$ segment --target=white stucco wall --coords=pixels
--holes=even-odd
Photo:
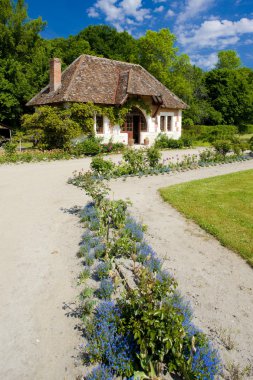
[[[144,139],[147,138],[149,139],[149,145],[152,145],[160,132],[161,134],[160,123],[160,117],[163,116],[167,117],[171,117],[171,130],[162,132],[166,134],[170,138],[179,139],[181,135],[182,115],[182,110],[173,110],[161,109],[155,117],[148,115],[142,110],[143,115],[146,119],[147,125],[147,131],[140,131],[140,144],[144,144]],[[120,142],[128,145],[128,134],[125,132],[121,132],[119,125],[111,126],[108,118],[104,116],[103,125],[103,133],[95,134],[99,137],[102,137],[104,143],[108,143],[111,139],[112,142]],[[96,132],[96,120],[94,120],[94,127]]]

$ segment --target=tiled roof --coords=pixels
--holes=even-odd
[[[69,102],[92,102],[97,104],[118,105],[123,104],[129,95],[146,95],[156,97],[162,99],[162,107],[170,108],[183,109],[187,108],[187,105],[150,74],[145,69],[139,65],[133,64],[87,55],[80,55],[62,74],[62,82],[59,89],[51,92],[48,85],[32,99],[26,105],[33,106]]]

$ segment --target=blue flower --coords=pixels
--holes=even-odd
[[[108,262],[103,262],[98,265],[96,269],[96,274],[99,279],[103,279],[108,277],[109,272],[112,266],[110,262],[106,261]]]
[[[196,352],[193,357],[192,365],[192,369],[195,375],[195,379],[206,380],[214,380],[217,375],[221,372],[221,362],[217,351],[212,347],[210,343],[206,343],[206,344],[198,348]]]
[[[125,335],[120,334],[117,330],[118,320],[121,314],[119,308],[111,301],[101,303],[97,308],[93,324],[94,322],[94,328],[92,334],[88,338],[89,342],[86,349],[92,358],[103,361],[112,372],[117,374],[130,375],[133,373],[132,367],[134,359],[134,353],[136,350],[133,339],[129,334]]]
[[[161,271],[162,263],[157,257],[157,256],[152,247],[145,242],[143,242],[138,245],[137,246],[137,261],[141,262],[142,264],[152,272],[159,272]]]
[[[86,376],[86,380],[113,380],[113,374],[110,369],[105,365],[101,364],[94,368],[90,374]]]
[[[197,334],[201,331],[192,323],[193,313],[192,308],[189,301],[186,301],[182,295],[178,292],[175,292],[172,297],[171,301],[174,307],[178,310],[181,315],[183,315],[183,326],[189,337],[191,337]]]
[[[101,284],[100,282],[100,287],[96,292],[97,296],[101,299],[109,300],[110,299],[112,294],[114,290],[114,285],[111,279],[110,278],[108,279],[102,279]]]
[[[134,240],[140,242],[143,240],[143,229],[142,225],[136,222],[133,217],[128,217],[125,226],[125,230],[128,235]]]

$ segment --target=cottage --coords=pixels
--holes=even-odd
[[[143,144],[145,139],[152,143],[160,132],[165,133],[171,138],[178,139],[181,135],[182,109],[188,108],[186,104],[170,91],[142,67],[138,65],[87,55],[80,55],[62,74],[60,61],[57,57],[50,61],[50,83],[39,93],[27,103],[28,106],[55,105],[66,105],[71,102],[92,102],[101,106],[123,106],[130,98],[140,99],[146,103],[152,112],[148,113],[144,110],[135,106],[127,116],[124,125],[111,125],[108,118],[97,115],[94,119],[94,127],[96,135],[101,136],[106,143],[111,139],[115,142],[122,142],[128,145],[131,141],[137,144]]]

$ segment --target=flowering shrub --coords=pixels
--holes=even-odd
[[[179,157],[175,163],[170,159],[166,159],[159,163],[160,152],[156,153],[149,150],[154,148],[137,150],[127,149],[123,156],[123,161],[116,164],[101,158],[96,158],[96,161],[103,162],[98,169],[96,165],[92,165],[93,172],[89,174],[98,180],[123,177],[155,175],[169,173],[175,171],[194,169],[201,167],[247,160],[252,159],[252,155],[247,153],[243,153],[244,148],[242,144],[218,141],[216,145],[216,151],[213,149],[208,149],[201,152],[199,156],[189,154],[184,156],[180,162]],[[70,182],[78,186],[83,187],[87,173],[76,173]],[[228,154],[226,153],[229,145],[234,153]]]
[[[219,356],[217,351],[212,347],[210,343],[204,341],[201,346],[200,345],[193,356],[192,363],[192,371],[196,379],[205,380],[215,380],[216,376],[221,370],[221,366]]]
[[[97,308],[93,322],[89,332],[88,333],[89,342],[87,346],[87,351],[89,354],[92,362],[101,361],[107,365],[113,373],[122,374],[128,376],[133,373],[134,351],[135,347],[131,336],[127,334],[123,335],[118,332],[118,321],[121,316],[120,309],[112,302],[102,302]]]
[[[127,203],[122,201],[109,201],[100,191],[98,200],[87,205],[81,213],[81,217],[86,224],[87,229],[84,234],[81,246],[85,259],[96,256],[96,252],[102,251],[104,261],[99,263],[93,273],[100,282],[98,289],[86,288],[82,290],[80,297],[82,303],[84,323],[89,318],[86,324],[86,330],[88,342],[86,349],[92,363],[99,362],[103,363],[89,374],[87,379],[113,379],[118,376],[135,378],[139,376],[157,379],[160,375],[172,372],[176,373],[187,379],[213,380],[220,371],[220,361],[217,352],[212,347],[205,336],[192,322],[192,309],[177,290],[177,284],[173,276],[162,268],[162,263],[152,248],[144,239],[144,227],[129,216],[127,209]],[[136,287],[126,287],[123,299],[116,291],[117,277],[111,263],[115,256],[126,257],[134,261],[132,273]],[[96,197],[99,184],[98,179],[93,179],[97,185],[92,185],[91,176],[88,180],[88,195],[94,193]],[[94,220],[99,222],[95,230],[91,232]],[[113,291],[116,302],[110,301]],[[114,281],[109,277],[109,271],[112,277]]]
[[[101,299],[108,300],[110,300],[112,294],[114,290],[114,286],[112,280],[110,279],[102,279],[101,284],[100,282],[100,287],[96,292],[97,296]]]
[[[136,222],[133,218],[129,217],[128,218],[125,225],[125,231],[128,236],[132,239],[139,242],[143,240],[143,229],[142,225]]]
[[[112,266],[110,261],[106,261],[108,262],[104,262],[98,265],[96,269],[96,274],[97,276],[100,280],[103,279],[107,278],[109,274],[110,269],[111,271]]]
[[[91,162],[91,166],[90,164],[92,170],[99,175],[104,175],[111,174],[112,171],[115,165],[111,160],[106,160],[101,157],[94,157]]]
[[[110,369],[106,366],[102,364],[100,365],[99,365],[95,368],[92,371],[87,377],[86,375],[86,380],[113,380],[113,376],[114,377]]]
[[[160,272],[162,264],[160,260],[156,257],[156,253],[153,250],[147,243],[143,242],[137,247],[137,260],[150,270],[152,272]]]

